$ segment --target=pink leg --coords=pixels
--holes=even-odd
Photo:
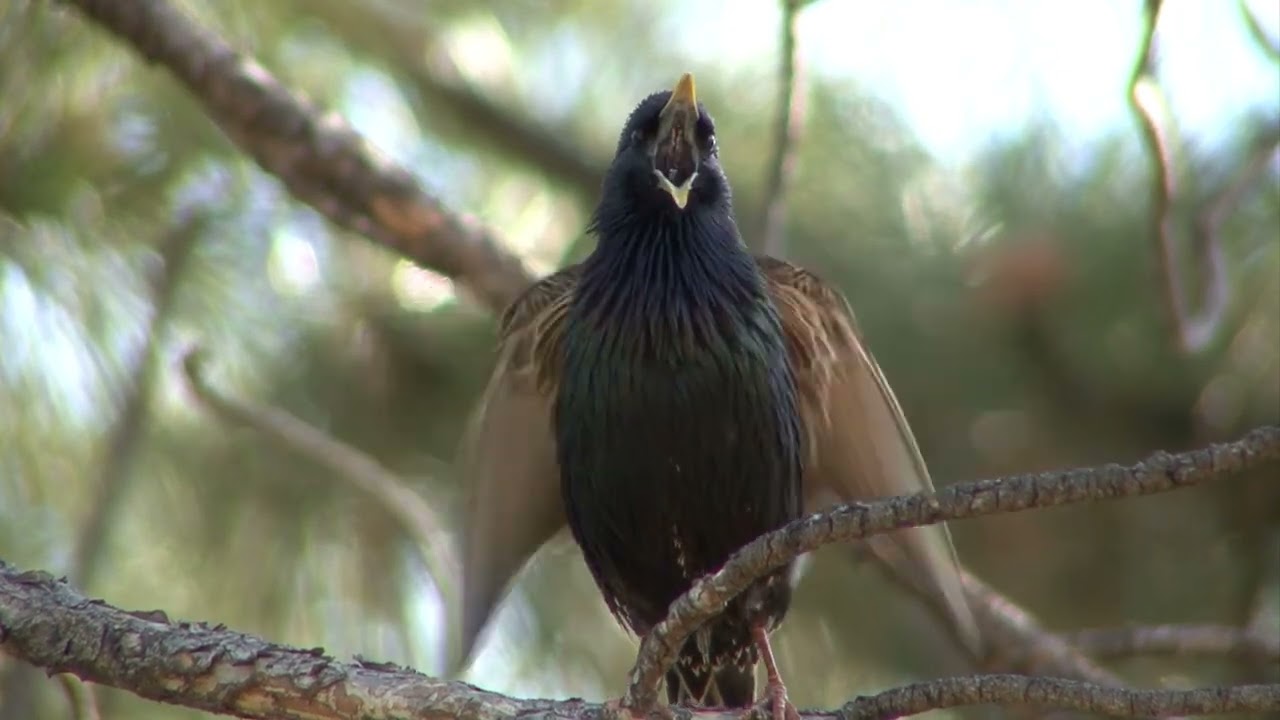
[[[786,687],[780,676],[767,634],[763,625],[755,625],[752,629],[752,635],[765,666],[767,678],[767,688],[771,701],[772,706],[773,720],[800,720],[799,713],[792,704],[788,701]]]

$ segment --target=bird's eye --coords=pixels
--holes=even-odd
[[[716,150],[716,141],[715,130],[709,118],[704,115],[698,121],[695,130],[699,143],[708,154],[713,154]]]
[[[644,137],[644,133],[640,130],[637,129],[632,132],[630,138],[632,145],[640,145],[643,141]]]

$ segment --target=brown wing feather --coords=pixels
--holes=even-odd
[[[500,323],[497,364],[480,403],[464,435],[459,456],[459,471],[466,495],[463,541],[462,625],[460,639],[461,660],[469,659],[479,634],[510,581],[532,554],[565,524],[551,424],[551,405],[558,382],[557,367],[552,361],[562,333],[562,320],[578,279],[576,268],[567,268],[534,284],[507,309]]]
[[[934,490],[929,474],[903,413],[882,372],[860,338],[852,312],[843,296],[812,273],[780,260],[762,257],[759,263],[770,283],[771,294],[780,311],[800,392],[809,449],[806,471],[806,505],[812,510],[831,503],[833,497],[845,502]],[[959,634],[971,651],[979,652],[978,634],[963,594],[958,565],[948,529],[942,524],[879,535],[868,544],[884,561],[903,571],[919,590],[943,599]]]

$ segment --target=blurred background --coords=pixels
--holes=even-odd
[[[329,224],[234,147],[175,80],[65,5],[13,0],[0,5],[0,559],[72,577],[88,593],[125,608],[164,608],[172,617],[219,622],[275,641],[444,672],[449,601],[457,579],[445,557],[460,494],[449,465],[462,423],[492,366],[493,315],[443,278]],[[1280,163],[1273,151],[1218,227],[1230,302],[1210,342],[1190,353],[1169,330],[1151,221],[1152,167],[1125,93],[1143,31],[1142,2],[1004,0],[864,2],[823,1],[803,9],[796,34],[808,72],[808,113],[785,227],[786,255],[842,286],[907,413],[938,484],[1044,469],[1138,459],[1156,449],[1187,449],[1280,420]],[[769,0],[559,2],[425,0],[176,3],[294,88],[341,115],[448,205],[483,222],[540,274],[585,255],[591,242],[582,234],[621,123],[638,99],[691,69],[716,124],[744,235],[759,236],[777,99],[782,10]],[[951,528],[966,566],[1055,629],[1184,622],[1242,624],[1262,606],[1273,628],[1280,610],[1280,490],[1274,470],[1169,495],[968,521]],[[1168,0],[1160,18],[1158,71],[1178,187],[1172,217],[1193,296],[1208,274],[1191,247],[1196,226],[1280,127],[1280,16],[1274,3]],[[796,704],[832,707],[856,695],[946,673],[931,617],[878,573],[830,547],[809,564],[776,649]],[[500,612],[467,679],[489,689],[520,695],[603,699],[621,693],[636,646],[610,619],[572,542],[562,535],[534,558]],[[392,506],[322,463],[216,411],[192,392],[180,359],[198,344],[211,390],[226,398],[284,410],[379,461],[428,502],[444,527],[429,553],[394,520]],[[1277,668],[1187,658],[1114,662],[1111,667],[1135,684],[1176,686],[1280,677]],[[0,718],[71,718],[61,685],[0,655]],[[98,688],[103,718],[205,717]],[[540,128],[560,143],[534,143],[512,128]]]

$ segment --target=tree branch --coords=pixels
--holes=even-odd
[[[428,502],[397,475],[369,456],[336,440],[283,410],[229,398],[209,386],[203,374],[204,356],[200,350],[192,349],[184,356],[183,365],[189,385],[198,398],[220,419],[230,424],[243,424],[272,439],[280,445],[324,467],[379,503],[418,547],[435,582],[458,577],[460,568],[444,525]]]
[[[1089,653],[1102,657],[1113,658],[1143,655],[1205,655],[1280,662],[1280,637],[1269,635],[1260,630],[1213,625],[1160,625],[1102,629],[1090,629],[1067,634],[1064,640]]]
[[[1077,681],[1010,675],[988,675],[951,678],[914,684],[884,692],[870,698],[861,697],[847,704],[834,715],[839,720],[879,720],[918,714],[929,710],[972,705],[1023,705],[1045,709],[1073,710],[1117,717],[1167,717],[1172,715],[1205,714],[1236,712],[1225,708],[1244,708],[1242,712],[1263,712],[1280,708],[1280,684],[1253,685],[1185,690],[1138,690],[1105,687]]]
[[[1280,458],[1280,425],[1257,428],[1237,441],[1173,455],[1162,451],[1132,466],[1110,465],[955,484],[932,494],[917,494],[843,506],[795,521],[744,546],[717,572],[702,579],[671,605],[668,616],[644,637],[622,706],[644,714],[655,705],[661,678],[690,634],[720,611],[753,580],[788,563],[800,555],[827,544],[853,540],[898,529],[1000,513],[1165,492],[1237,474]]]
[[[533,279],[521,261],[502,246],[493,234],[472,220],[455,215],[425,191],[408,170],[378,156],[348,124],[335,114],[322,115],[310,102],[290,92],[265,69],[195,23],[165,0],[62,0],[132,45],[145,59],[162,64],[191,91],[226,135],[287,187],[292,194],[338,224],[460,282],[491,310],[500,311]]]
[[[988,660],[987,668],[1023,672],[1033,675],[1057,676],[1105,686],[1119,687],[1124,684],[1121,678],[1098,665],[1078,648],[1060,637],[1050,633],[1027,611],[988,586],[975,576],[963,570],[961,577],[966,599],[973,612],[985,643],[997,653]]]
[[[193,392],[220,419],[230,424],[243,424],[276,441],[280,445],[328,469],[379,503],[421,550],[431,575],[436,578],[456,577],[458,564],[443,525],[429,503],[389,470],[370,457],[334,439],[283,410],[230,398],[209,385],[203,371],[205,361],[203,352],[194,348],[184,357],[183,366]],[[1124,685],[1121,679],[1097,666],[1066,641],[1042,628],[1026,611],[973,576],[964,573],[966,595],[985,638],[1002,651],[1003,664],[991,664],[988,669],[1024,671],[1113,686]],[[934,596],[920,592],[909,581],[901,584],[944,619],[947,612]],[[880,562],[873,553],[860,553],[895,580],[900,580],[893,568]]]
[[[1052,676],[1117,687],[1124,685],[1121,678],[1104,669],[1067,641],[1043,628],[1029,612],[992,588],[962,567],[960,571],[965,600],[971,609],[988,654],[983,660],[982,669],[991,672],[1023,672],[1034,675]],[[940,625],[955,635],[955,625],[950,618],[950,611],[943,597],[925,591],[901,573],[900,569],[869,550],[864,543],[852,543],[850,548],[857,561],[870,563],[901,588],[922,603],[937,619]],[[953,639],[962,645],[961,639],[957,636]]]
[[[69,574],[78,584],[88,587],[93,585],[115,509],[126,491],[132,464],[142,433],[159,364],[159,350],[164,340],[179,288],[186,275],[186,270],[208,219],[208,212],[200,208],[183,209],[159,242],[159,265],[151,284],[151,315],[143,344],[132,359],[123,407],[110,430],[97,487],[97,493],[90,510],[90,514],[76,540],[72,553]]]
[[[596,720],[612,713],[608,706],[574,699],[562,701],[511,698],[463,683],[438,680],[404,668],[366,661],[342,662],[325,655],[322,648],[300,649],[279,645],[217,625],[170,621],[162,611],[128,612],[80,595],[65,582],[42,572],[22,572],[0,561],[0,647],[52,673],[72,673],[87,681],[113,686],[153,700],[211,712],[264,720],[444,720],[504,720],[518,716],[524,720]],[[802,713],[806,720],[856,720],[900,717],[941,708],[983,704],[1028,705],[1044,708],[1080,710],[1125,717],[1194,713],[1261,712],[1280,709],[1280,684],[1180,690],[1132,690],[1050,678],[992,675],[954,678],[919,683],[852,700],[839,710]],[[668,715],[677,720],[740,720],[741,710],[691,711],[684,707],[650,713],[652,720]]]
[[[1264,137],[1235,180],[1230,183],[1200,212],[1192,232],[1192,249],[1203,267],[1198,300],[1193,304],[1178,249],[1178,232],[1174,209],[1178,194],[1177,174],[1170,141],[1159,117],[1165,107],[1164,96],[1156,77],[1157,54],[1155,39],[1162,0],[1146,0],[1144,32],[1128,83],[1128,99],[1140,129],[1152,167],[1151,238],[1159,260],[1166,310],[1179,345],[1184,352],[1199,352],[1215,340],[1230,303],[1231,284],[1228,277],[1220,230],[1221,222],[1248,189],[1252,188],[1263,175],[1271,157],[1280,146],[1280,129],[1273,129]],[[1244,8],[1245,19],[1252,22],[1252,15]]]
[[[773,153],[768,164],[763,220],[757,230],[761,238],[759,248],[762,253],[779,257],[785,252],[785,232],[787,197],[795,172],[799,146],[807,110],[806,98],[807,86],[805,68],[800,54],[797,36],[798,17],[803,3],[798,0],[781,0],[782,10],[779,79],[779,93],[773,143]]]
[[[1208,201],[1197,216],[1196,225],[1196,238],[1200,243],[1217,242],[1222,224],[1243,198],[1265,175],[1267,170],[1280,148],[1280,124],[1271,127],[1254,140],[1252,151],[1233,179]]]

